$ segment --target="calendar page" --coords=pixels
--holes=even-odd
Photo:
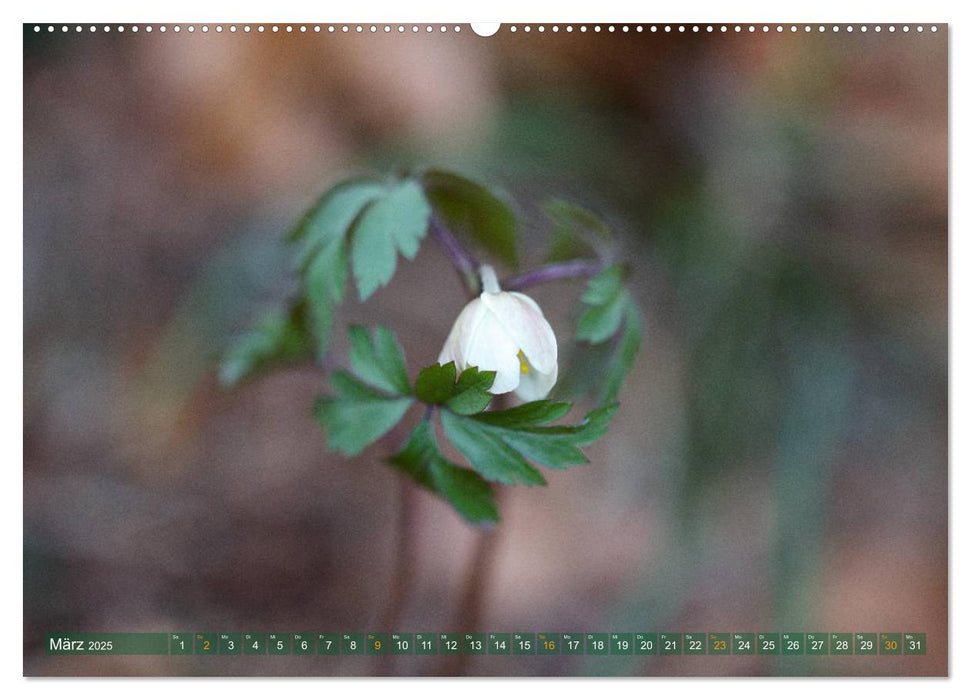
[[[23,25],[23,673],[27,676],[946,676],[948,672],[948,25],[944,23],[192,23],[28,23]]]

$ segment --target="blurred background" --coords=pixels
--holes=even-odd
[[[435,674],[453,672],[439,656],[378,662],[366,657],[47,658],[41,642],[48,631],[379,632],[394,583],[401,482],[378,445],[354,461],[329,453],[309,408],[327,384],[319,367],[293,367],[227,392],[215,382],[215,361],[230,336],[292,290],[291,259],[280,238],[325,188],[349,176],[427,165],[452,169],[501,188],[517,202],[525,263],[540,261],[549,231],[538,206],[547,196],[567,197],[601,214],[618,234],[647,329],[644,344],[608,436],[589,450],[591,464],[548,475],[550,487],[506,489],[483,590],[480,630],[453,629],[480,535],[435,497],[414,491],[413,577],[396,631],[608,632],[671,631],[927,632],[928,655],[920,657],[473,657],[458,672],[476,675],[641,674],[946,674],[947,664],[947,33],[682,33],[508,31],[482,39],[463,25],[460,32],[348,33],[59,33],[24,31],[24,653],[26,674],[285,675]],[[387,324],[399,334],[412,373],[432,362],[465,298],[443,255],[430,243],[365,305],[347,304],[343,321]],[[571,335],[578,283],[533,289],[563,344]]]

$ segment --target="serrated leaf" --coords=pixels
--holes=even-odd
[[[517,218],[509,205],[489,189],[473,181],[455,174],[438,170],[428,170],[423,177],[425,192],[437,215],[451,231],[468,236],[479,246],[510,267],[515,267],[517,263]]]
[[[591,444],[601,438],[606,432],[610,421],[617,411],[619,404],[614,403],[602,406],[592,411],[585,416],[584,421],[576,425],[564,425],[541,427],[531,429],[530,433],[550,436],[565,435],[570,436],[577,445],[584,446]]]
[[[545,480],[540,473],[525,460],[521,454],[490,432],[487,427],[472,418],[455,414],[449,411],[441,411],[442,424],[448,438],[465,457],[476,471],[486,479],[506,484],[522,483],[529,485],[546,484]]]
[[[379,197],[386,190],[385,185],[371,179],[356,179],[340,183],[326,192],[304,216],[288,236],[289,240],[300,243],[296,257],[298,268],[302,270],[308,266],[316,252],[321,248],[337,240],[343,240],[349,228],[365,206]]]
[[[576,339],[596,344],[602,343],[616,334],[622,322],[629,295],[623,286],[624,275],[621,266],[615,265],[607,268],[598,275],[590,280],[581,300],[587,307],[578,322]]]
[[[323,356],[330,345],[333,327],[334,309],[343,299],[347,276],[346,247],[343,239],[338,238],[325,244],[312,259],[305,273],[305,295],[307,300],[311,331],[316,340],[318,356]]]
[[[442,459],[432,462],[433,478],[438,488],[460,514],[473,524],[485,522],[498,522],[499,516],[491,486],[472,470],[455,465]]]
[[[584,422],[578,428],[579,438],[577,444],[584,446],[591,444],[599,439],[607,432],[609,424],[619,407],[618,403],[614,402],[609,404],[604,405],[586,415]]]
[[[613,342],[598,344],[578,344],[572,353],[566,370],[561,372],[562,379],[557,385],[555,392],[556,397],[566,398],[588,393],[596,395],[601,406],[617,400],[624,380],[635,362],[642,343],[643,323],[639,309],[628,292],[625,296],[622,317],[623,329],[614,336]]]
[[[513,430],[495,429],[497,437],[530,460],[535,463],[558,469],[574,465],[587,463],[588,459],[570,438],[565,435],[544,435],[525,430]]]
[[[339,238],[330,241],[319,249],[307,269],[305,276],[307,286],[308,298],[312,296],[326,297],[334,303],[339,303],[343,301],[345,293],[347,274],[347,247],[343,239]]]
[[[236,386],[242,381],[275,365],[294,362],[309,356],[312,345],[306,329],[305,308],[302,303],[296,303],[286,310],[266,314],[257,325],[240,336],[224,355],[220,364],[219,373],[220,384],[229,387]]]
[[[473,471],[448,462],[440,453],[434,434],[434,430],[428,420],[423,420],[415,428],[403,449],[389,459],[390,463],[412,478],[419,484],[445,498],[461,516],[473,524],[498,521],[498,514],[492,489],[489,484]]]
[[[380,395],[347,371],[338,369],[334,371],[330,377],[330,382],[333,389],[341,399],[345,399],[365,401],[372,400],[376,397],[383,398],[393,398]]]
[[[432,490],[436,490],[432,472],[430,468],[431,462],[440,456],[437,444],[435,440],[433,427],[428,420],[422,420],[414,429],[403,447],[396,453],[387,459],[389,463],[410,477],[420,485]]]
[[[316,341],[318,357],[324,357],[331,340],[335,307],[344,300],[347,274],[347,253],[346,234],[364,207],[377,198],[386,190],[385,186],[371,179],[358,179],[341,183],[327,191],[305,215],[289,236],[290,240],[298,243],[297,266],[303,276],[304,293],[307,299],[310,329]]]
[[[351,266],[356,282],[360,299],[364,301],[380,287],[386,285],[392,278],[396,269],[398,252],[408,259],[413,259],[417,253],[421,240],[427,231],[431,208],[419,183],[412,180],[407,180],[391,186],[381,198],[373,202],[364,209],[353,229],[351,236]]]
[[[350,359],[352,369],[358,377],[372,386],[392,394],[407,395],[411,393],[411,389],[403,353],[392,332],[386,328],[379,326],[374,329],[373,336],[366,328],[359,326],[350,326],[349,333],[351,342]]]
[[[624,311],[624,329],[604,373],[604,377],[599,398],[601,405],[614,401],[619,393],[623,382],[633,365],[640,350],[643,332],[643,322],[638,308],[635,302],[628,296]]]
[[[568,413],[572,406],[567,402],[556,402],[548,400],[538,400],[505,410],[486,412],[477,418],[482,422],[508,428],[531,427],[552,422],[561,418]]]
[[[315,417],[325,430],[327,434],[329,448],[349,456],[354,456],[387,433],[399,422],[413,402],[411,397],[391,397],[377,393],[345,372],[335,372],[332,376],[332,385],[338,396],[318,398],[314,408]]]
[[[468,368],[456,379],[456,369],[454,361],[444,365],[436,364],[422,369],[416,381],[415,388],[416,396],[423,402],[434,405],[444,405],[454,412],[463,415],[478,413],[486,408],[492,399],[492,395],[488,391],[495,379],[495,371],[479,372],[477,368]]]
[[[627,301],[627,291],[622,291],[616,298],[601,306],[591,306],[586,309],[578,321],[576,336],[578,340],[599,344],[613,337],[617,333],[623,319]]]
[[[436,405],[442,404],[450,398],[454,389],[456,374],[456,367],[454,362],[450,362],[443,365],[437,363],[424,368],[420,371],[415,383],[415,393],[419,400],[429,404]]]
[[[582,302],[589,305],[604,305],[609,303],[619,295],[623,288],[624,276],[622,267],[618,265],[610,265],[599,274],[588,281],[587,287],[581,298]]]
[[[473,366],[463,371],[455,385],[452,395],[446,402],[446,406],[452,411],[461,415],[469,415],[476,414],[484,410],[492,400],[493,396],[489,391],[495,381],[496,371],[480,371]]]
[[[559,469],[588,462],[587,458],[579,448],[594,442],[605,433],[609,422],[616,410],[616,404],[591,411],[580,424],[549,426],[540,424],[563,415],[563,405],[550,402],[534,402],[524,411],[522,406],[506,411],[489,412],[466,419],[472,426],[461,426],[467,434],[483,441],[487,438],[500,443],[534,463]],[[528,422],[527,416],[537,417],[537,422]],[[442,419],[444,424],[448,417],[443,412]],[[451,440],[454,435],[447,431]]]

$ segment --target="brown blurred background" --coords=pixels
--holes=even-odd
[[[547,196],[566,196],[602,214],[620,235],[647,326],[645,344],[608,437],[589,450],[591,464],[549,475],[550,487],[507,491],[480,631],[891,631],[928,633],[925,657],[482,657],[469,659],[469,674],[943,674],[947,665],[947,32],[692,34],[503,31],[489,39],[462,32],[287,33],[36,33],[24,30],[24,340],[25,672],[29,674],[365,674],[388,671],[364,657],[56,658],[43,654],[43,634],[66,631],[378,631],[391,583],[400,483],[379,445],[353,461],[329,453],[309,408],[325,387],[323,372],[311,366],[282,371],[228,393],[215,382],[215,359],[231,334],[292,288],[289,258],[279,239],[324,189],[345,177],[403,167],[443,166],[499,186],[518,202],[526,262],[540,260],[548,231],[537,205]],[[343,320],[388,324],[400,337],[412,372],[433,361],[464,298],[442,255],[430,244],[365,305],[348,304]],[[477,536],[445,504],[420,493],[414,579],[399,631],[449,631]],[[577,285],[561,284],[534,292],[564,344],[569,337]],[[440,673],[441,658],[397,658],[390,673]]]

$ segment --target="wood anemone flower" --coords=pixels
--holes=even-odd
[[[483,291],[480,296],[467,304],[457,318],[446,340],[438,359],[441,365],[454,360],[458,372],[474,366],[481,371],[496,371],[496,376],[489,393],[498,395],[512,392],[525,401],[539,400],[546,397],[557,380],[557,344],[553,330],[535,301],[523,293],[501,291],[494,268],[485,264],[480,270]]]

